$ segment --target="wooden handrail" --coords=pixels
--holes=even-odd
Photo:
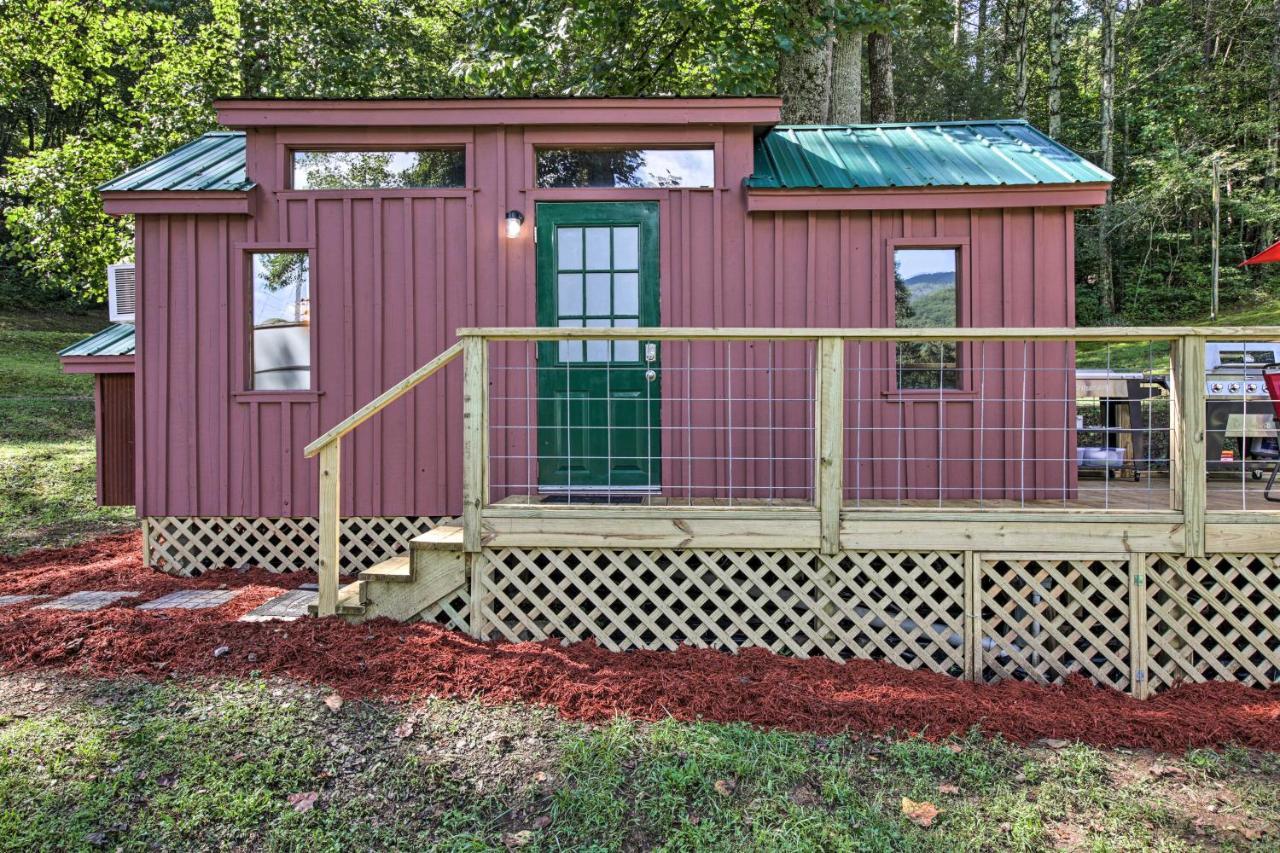
[[[437,372],[462,353],[463,345],[461,341],[453,344],[431,360],[369,402],[306,446],[303,455],[308,458],[316,455],[327,445],[337,441],[387,406],[406,394],[418,384]]]
[[[340,440],[344,436],[440,370],[463,352],[464,344],[459,340],[399,382],[395,384],[306,446],[304,457],[320,456],[319,489],[318,546],[319,553],[317,613],[321,616],[336,615],[341,544],[340,487]]]
[[[610,339],[687,340],[759,340],[772,339],[813,340],[835,338],[851,341],[886,341],[909,340],[950,341],[1019,341],[1023,340],[1048,341],[1120,342],[1138,340],[1172,340],[1195,336],[1208,340],[1251,341],[1280,341],[1280,326],[1250,326],[1246,327],[1098,327],[1076,328],[1059,327],[1023,328],[757,328],[603,327],[581,328],[531,327],[483,327],[458,329],[459,338],[477,337],[493,340],[606,340]]]

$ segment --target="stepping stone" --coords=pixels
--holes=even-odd
[[[16,594],[14,595],[0,595],[0,607],[18,604],[33,600],[48,598],[51,596],[45,595],[23,594]]]
[[[239,594],[241,590],[199,590],[182,590],[171,593],[154,600],[146,602],[138,606],[138,610],[177,609],[192,610],[213,608],[226,603],[234,598]]]
[[[32,609],[55,609],[79,611],[94,611],[115,603],[125,598],[137,597],[142,593],[135,591],[82,591],[72,593],[49,602],[37,606]]]
[[[286,592],[268,601],[241,617],[240,621],[252,622],[273,621],[293,621],[307,616],[307,608],[318,599],[318,592],[298,589]]]

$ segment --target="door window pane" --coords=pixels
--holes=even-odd
[[[593,227],[585,229],[586,249],[585,263],[586,269],[603,270],[611,269],[610,238],[611,229],[607,227]]]
[[[557,229],[558,267],[562,270],[579,270],[583,268],[582,241],[583,237],[581,228],[571,227],[559,227]]]
[[[625,272],[614,274],[614,315],[639,315],[638,273]]]
[[[578,273],[561,273],[558,278],[558,301],[557,312],[558,316],[571,315],[581,315],[583,311],[583,276]]]
[[[465,152],[461,149],[422,149],[409,151],[365,151],[299,150],[293,152],[293,188],[301,190],[316,189],[352,189],[465,187]]]
[[[311,309],[309,290],[309,258],[306,252],[277,252],[252,254],[252,295],[253,307],[251,342],[252,386],[253,390],[308,390],[311,385],[310,369],[311,359],[310,329]]]
[[[614,341],[614,361],[640,361],[640,342],[635,340]],[[614,322],[614,327],[637,328],[638,324],[638,318],[617,318]]]
[[[537,155],[537,186],[548,188],[593,187],[639,188],[712,187],[714,180],[714,154],[711,148],[688,149],[560,148],[538,150]]]
[[[583,341],[559,341],[559,360],[563,362],[581,362],[583,358]],[[578,328],[582,326],[581,320],[567,319],[561,319],[557,325],[562,328]]]
[[[611,315],[610,296],[611,274],[607,273],[587,273],[586,278],[586,315]]]
[[[895,328],[955,328],[958,324],[957,275],[957,249],[897,249],[894,256],[894,286]],[[898,387],[906,389],[952,389],[960,387],[957,347],[954,341],[902,341],[897,346]]]
[[[586,342],[586,362],[609,362],[610,341],[606,340],[594,340]],[[608,319],[595,319],[586,321],[586,326],[590,328],[609,328],[613,323]]]
[[[613,232],[614,255],[613,260],[614,269],[638,269],[638,227],[632,226],[628,227],[614,227]]]

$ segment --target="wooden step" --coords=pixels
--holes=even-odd
[[[358,580],[338,588],[336,607],[338,615],[349,616],[361,616],[365,614],[364,581]],[[308,606],[308,613],[313,616],[318,615],[318,603],[313,603]]]
[[[463,527],[456,525],[447,525],[443,524],[413,538],[410,542],[411,551],[416,550],[459,551],[463,550]]]
[[[361,580],[394,583],[408,583],[413,581],[413,575],[411,558],[409,554],[405,553],[390,558],[360,572],[359,576]]]

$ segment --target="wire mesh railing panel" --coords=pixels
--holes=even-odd
[[[1108,510],[1168,510],[1171,505],[1169,450],[1169,347],[1165,341],[1075,344],[1069,341],[963,340],[952,343],[928,341],[847,341],[845,354],[844,497],[847,508],[872,509],[888,507],[982,507],[994,509],[1085,508]]]
[[[1206,510],[1211,511],[1248,511],[1280,509],[1280,492],[1274,478],[1277,460],[1280,456],[1277,446],[1276,400],[1280,398],[1280,374],[1276,366],[1280,359],[1280,342],[1209,340],[1205,345],[1204,403],[1205,421]]]
[[[806,340],[569,340],[491,341],[489,403],[489,489],[492,503],[698,505],[808,505],[814,500],[814,343]]]

